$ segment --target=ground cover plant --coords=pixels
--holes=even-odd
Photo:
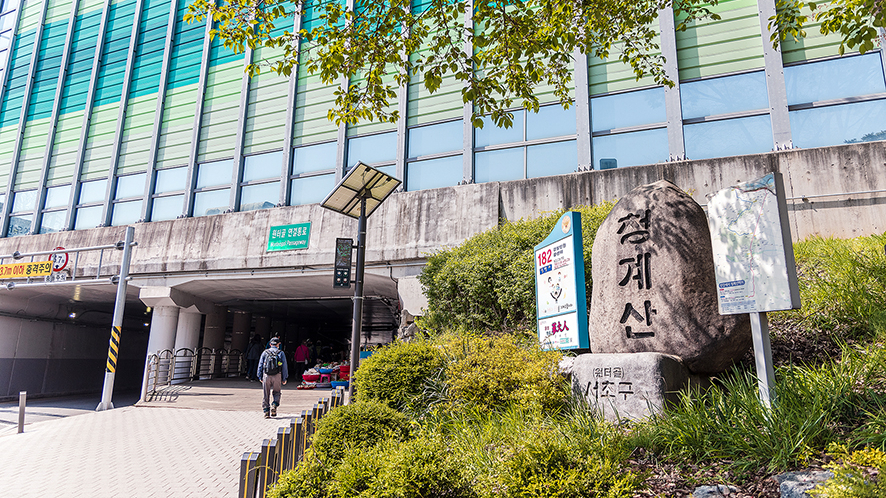
[[[828,467],[837,476],[823,488],[833,497],[884,497],[882,476],[886,452],[886,359],[882,313],[886,308],[886,256],[883,252],[884,235],[848,240],[814,238],[795,245],[804,310],[771,314],[773,348],[777,356],[775,402],[771,411],[760,406],[753,364],[743,363],[715,378],[711,389],[682,397],[677,405],[664,414],[645,421],[613,424],[599,420],[587,405],[572,399],[567,381],[557,372],[562,353],[541,351],[525,323],[534,317],[534,302],[525,296],[503,299],[510,289],[523,289],[532,278],[531,251],[560,214],[555,213],[541,221],[523,222],[476,237],[436,258],[422,281],[442,288],[429,293],[431,311],[421,323],[423,331],[413,342],[392,344],[379,349],[354,377],[358,391],[355,414],[361,405],[395,412],[400,430],[381,433],[371,441],[347,436],[344,431],[318,431],[314,449],[296,470],[286,474],[270,496],[358,497],[585,497],[686,496],[699,484],[728,484],[738,488],[735,496],[764,498],[780,496],[772,475],[791,470]],[[499,271],[509,272],[507,284],[487,282]],[[481,277],[460,282],[471,266]],[[585,229],[585,253],[589,265],[591,237]],[[323,438],[334,439],[337,452],[325,450]],[[524,267],[516,263],[528,253]]]

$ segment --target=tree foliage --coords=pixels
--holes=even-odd
[[[805,2],[801,0],[777,0],[777,14],[769,19],[769,25],[773,47],[778,48],[779,42],[790,37],[796,41],[806,36],[804,27],[811,21],[820,23],[820,32],[825,35],[832,34],[839,34],[841,41],[838,51],[841,56],[845,53],[846,48],[853,49],[857,48],[861,54],[874,49],[875,44],[879,44],[879,29],[886,27],[884,12],[885,0],[832,0],[828,2]],[[812,12],[811,17],[804,13],[804,6]]]
[[[631,66],[637,78],[650,76],[659,84],[674,85],[664,70],[658,40],[658,17],[664,8],[673,8],[679,30],[702,18],[720,19],[707,8],[719,0],[524,0],[495,0],[483,2],[429,0],[413,10],[410,0],[335,0],[230,0],[226,2],[195,0],[186,17],[189,22],[211,16],[215,24],[210,35],[222,37],[225,46],[239,52],[260,47],[283,47],[283,57],[274,61],[256,61],[247,69],[253,74],[260,72],[262,64],[287,77],[301,63],[311,73],[318,73],[326,85],[348,80],[347,89],[339,89],[329,117],[339,123],[355,123],[360,120],[397,121],[399,112],[388,108],[399,87],[418,77],[430,93],[437,90],[448,75],[463,83],[461,94],[464,103],[473,103],[473,124],[481,128],[486,115],[497,125],[510,127],[514,116],[507,110],[521,106],[536,112],[540,104],[534,90],[541,85],[550,85],[563,107],[571,106],[570,87],[574,53],[579,52],[602,58],[614,57]],[[310,9],[317,22],[296,32],[293,28],[279,35],[278,27]]]

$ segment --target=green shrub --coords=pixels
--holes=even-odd
[[[389,440],[373,447],[354,451],[345,456],[328,485],[330,496],[343,498],[358,497],[390,498],[457,497],[470,497],[475,496],[462,470],[462,466],[456,463],[456,457],[439,437],[420,437],[404,442]]]
[[[374,401],[360,401],[353,404],[342,406],[332,411],[318,422],[316,431],[313,435],[312,447],[321,459],[335,461],[341,460],[348,450],[372,446],[386,439],[404,440],[409,436],[409,422],[406,416],[382,403]]]
[[[797,312],[807,319],[811,325],[827,330],[835,330],[851,337],[886,339],[886,256],[884,252],[885,234],[851,239],[841,239],[814,237],[796,244],[794,248],[797,261],[803,309]]]
[[[421,394],[425,381],[443,368],[444,358],[439,349],[428,343],[419,341],[410,343],[396,342],[381,348],[368,358],[362,362],[354,377],[359,400],[374,400],[386,403],[393,407],[400,409],[406,408]]]
[[[320,460],[312,449],[307,449],[304,457],[293,470],[283,472],[275,485],[268,490],[267,498],[327,498],[326,487],[332,476],[330,469],[324,462]]]
[[[393,453],[387,466],[383,469],[379,482],[387,492],[386,496],[396,496],[405,498],[436,497],[465,497],[474,496],[469,482],[463,474],[462,467],[457,461],[457,457],[440,437],[421,437],[400,444]]]
[[[534,275],[533,248],[548,235],[563,212],[558,211],[538,219],[505,222],[499,227],[472,237],[457,247],[440,251],[430,256],[427,264],[419,278],[428,298],[428,310],[421,322],[422,327],[437,330],[462,327],[479,331],[508,331],[534,329],[536,314]],[[605,203],[598,206],[573,208],[582,214],[583,247],[588,300],[591,295],[591,247],[598,228],[614,204]]]
[[[621,463],[596,452],[589,452],[588,448],[573,444],[549,432],[539,432],[528,442],[518,447],[502,464],[501,481],[506,490],[504,496],[525,498],[534,497],[542,498],[569,497],[632,497],[641,480],[637,475],[622,468]]]
[[[844,446],[838,449],[836,456],[842,461],[838,463],[824,466],[834,473],[834,477],[823,484],[809,492],[813,496],[818,496],[830,498],[886,498],[886,452],[879,449],[868,448],[848,453]]]
[[[519,344],[517,338],[507,335],[488,337],[466,337],[449,339],[445,347],[451,358],[446,368],[446,380],[450,401],[456,405],[469,405],[490,409],[515,404],[522,406],[536,406],[549,410],[559,408],[566,399],[566,381],[559,375],[558,364],[562,354],[557,351],[542,351],[535,341],[525,345]]]
[[[379,495],[373,490],[377,486],[376,481],[390,455],[387,444],[383,443],[375,446],[354,449],[345,454],[340,464],[336,467],[332,479],[328,482],[329,496],[334,497],[348,498],[357,497],[375,497]]]

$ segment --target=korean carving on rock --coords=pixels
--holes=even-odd
[[[711,241],[706,217],[702,209],[692,198],[668,181],[659,181],[635,189],[620,200],[598,230],[592,250],[593,289],[590,318],[590,346],[593,353],[626,353],[655,352],[679,356],[690,372],[702,374],[720,373],[747,352],[752,342],[748,315],[721,316],[718,311]]]

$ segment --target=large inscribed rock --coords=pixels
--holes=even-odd
[[[592,260],[593,289],[590,318],[590,346],[594,353],[660,352],[680,357],[690,372],[709,374],[721,372],[747,351],[751,344],[750,323],[747,315],[720,316],[718,310],[711,241],[706,215],[695,201],[670,182],[661,181],[636,188],[618,202],[599,229],[593,245]]]

